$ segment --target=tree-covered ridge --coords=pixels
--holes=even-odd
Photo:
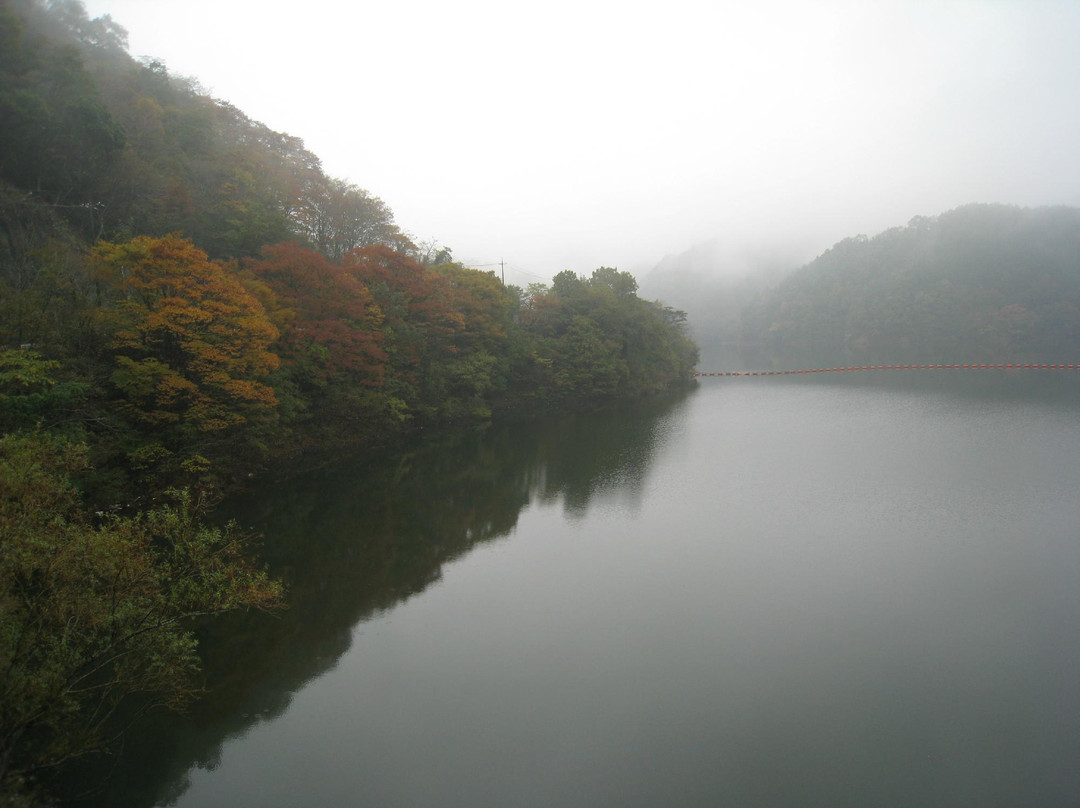
[[[358,448],[387,442],[410,430],[484,421],[499,415],[591,406],[690,382],[697,349],[683,333],[683,314],[638,298],[632,276],[604,267],[588,278],[562,272],[551,287],[508,288],[493,275],[454,263],[449,249],[414,245],[382,201],[348,182],[329,177],[299,139],[270,130],[155,63],[130,59],[123,29],[108,18],[89,19],[79,0],[0,0],[0,661],[0,801],[28,806],[35,777],[110,743],[127,721],[148,705],[182,703],[192,694],[198,665],[193,630],[198,615],[277,604],[280,591],[254,564],[238,531],[204,528],[199,505],[261,473],[290,469],[304,452]]]
[[[968,205],[934,217],[916,217],[905,227],[894,228],[869,239],[863,236],[842,241],[758,299],[744,316],[744,342],[784,360],[850,363],[989,361],[1074,362],[1080,352],[1080,210],[1062,207],[1029,209],[999,205]]]
[[[311,445],[364,445],[421,424],[483,419],[500,412],[579,404],[646,393],[690,379],[694,355],[677,314],[637,298],[631,276],[604,268],[606,282],[580,280],[580,290],[504,287],[494,276],[453,263],[449,250],[414,246],[381,201],[349,183],[326,176],[318,159],[296,138],[272,131],[157,63],[135,61],[126,52],[126,32],[109,18],[90,19],[78,0],[4,0],[0,6],[0,147],[0,348],[29,347],[33,352],[7,361],[54,361],[55,393],[79,394],[64,418],[64,429],[93,447],[102,495],[135,482],[142,488],[232,480]],[[0,428],[32,424],[38,398],[9,397],[0,403]]]
[[[126,32],[107,17],[90,20],[78,0],[3,0],[0,11],[0,176],[8,188],[0,210],[17,219],[14,206],[39,208],[58,215],[80,238],[120,240],[134,236],[181,232],[217,259],[256,254],[265,244],[296,239],[337,259],[354,246],[379,243],[411,246],[385,204],[362,189],[324,173],[319,158],[306,149],[301,139],[270,130],[226,102],[208,96],[194,81],[173,75],[158,61],[138,62],[126,53]]]

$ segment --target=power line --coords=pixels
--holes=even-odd
[[[505,261],[501,260],[496,263],[480,264],[476,264],[470,265],[474,268],[481,268],[495,266],[499,266],[501,270],[501,279],[504,286],[505,286]]]
[[[513,265],[508,265],[511,270],[523,275],[531,277],[541,281],[547,281],[548,279],[543,276],[527,271]]]
[[[499,266],[502,272],[502,279],[505,286],[505,271],[507,268],[516,273],[544,282],[548,281],[547,277],[522,269],[515,265],[505,262],[505,259],[498,262],[476,264],[467,262],[467,266],[478,269]]]

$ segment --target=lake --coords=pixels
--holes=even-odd
[[[137,806],[705,806],[1076,806],[1080,799],[1080,376],[1044,371],[923,372],[838,377],[708,380],[687,395],[553,421],[420,440],[397,453],[330,467],[230,502],[227,512],[265,535],[264,555],[290,586],[290,608],[279,616],[245,615],[217,622],[203,634],[211,693],[189,717],[165,720],[132,740],[100,805]]]

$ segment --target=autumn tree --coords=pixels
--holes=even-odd
[[[453,309],[450,281],[446,278],[403,253],[384,246],[378,245],[351,250],[344,258],[342,264],[347,273],[363,283],[371,292],[384,317],[385,347],[388,356],[386,385],[388,393],[414,414],[436,416],[440,411],[439,383],[440,365],[458,352],[455,341],[464,327],[464,314]]]
[[[293,215],[301,233],[316,249],[332,259],[339,260],[353,248],[377,245],[396,247],[410,245],[394,221],[393,211],[381,200],[354,184],[320,175],[306,186]]]
[[[391,404],[383,391],[387,355],[383,347],[386,337],[382,329],[383,315],[366,285],[353,273],[315,251],[292,243],[264,247],[259,258],[245,260],[243,267],[254,291],[262,297],[281,335],[274,345],[283,365],[273,379],[284,414],[292,427],[306,422],[306,433],[332,431],[340,442],[342,434],[363,437],[357,432],[384,429],[386,419],[395,420]]]
[[[188,241],[175,235],[162,238],[138,237],[124,244],[101,243],[91,251],[92,268],[102,288],[103,315],[112,327],[115,369],[111,377],[122,409],[137,424],[164,438],[166,450],[183,444],[187,453],[202,454],[224,450],[227,440],[242,426],[248,438],[255,434],[252,427],[273,417],[276,400],[274,392],[264,379],[280,362],[269,347],[279,334],[261,305],[222,264],[211,261]]]
[[[384,338],[380,328],[382,314],[368,288],[354,276],[316,251],[291,243],[264,247],[259,258],[245,261],[244,270],[269,287],[274,296],[277,308],[275,315],[280,333],[279,352],[284,361],[295,363],[314,352],[325,354],[320,371],[327,376],[349,374],[349,382],[377,386],[381,383],[385,352],[379,347]]]

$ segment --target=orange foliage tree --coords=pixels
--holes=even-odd
[[[276,402],[274,391],[263,379],[280,364],[277,356],[268,349],[279,334],[259,301],[221,264],[212,261],[189,241],[173,234],[162,238],[138,237],[122,244],[102,242],[90,252],[94,277],[113,300],[105,315],[112,323],[116,367],[111,379],[122,400],[122,406],[139,424],[168,433],[172,428],[186,441],[220,437],[234,428],[272,415]]]
[[[259,259],[247,259],[244,263],[245,271],[265,285],[273,296],[275,320],[280,332],[278,353],[286,364],[299,364],[309,359],[317,367],[312,371],[324,379],[346,375],[351,381],[368,386],[380,386],[386,355],[381,346],[383,335],[380,329],[382,314],[369,290],[361,281],[316,251],[291,243],[263,247]]]
[[[276,349],[283,366],[273,379],[281,404],[282,426],[304,444],[327,442],[339,446],[343,440],[361,444],[374,435],[393,431],[404,416],[405,405],[384,391],[384,372],[387,359],[382,328],[383,314],[364,282],[320,253],[293,243],[264,247],[259,258],[246,260],[244,277],[252,291],[264,301],[281,333]]]

